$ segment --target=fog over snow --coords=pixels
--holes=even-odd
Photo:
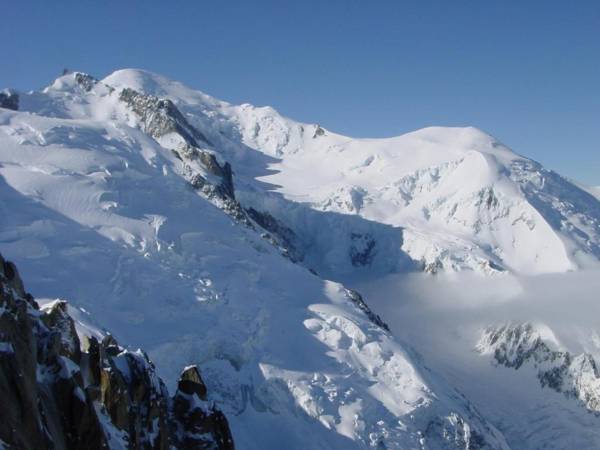
[[[531,277],[506,274],[495,277],[485,277],[468,272],[431,276],[424,274],[394,274],[370,283],[366,283],[356,286],[365,296],[374,310],[384,317],[394,332],[408,337],[411,333],[433,339],[446,339],[445,333],[456,333],[463,338],[469,339],[468,332],[493,323],[533,321],[547,324],[553,329],[566,349],[575,352],[584,351],[600,355],[600,342],[585,342],[579,332],[583,328],[600,330],[600,269],[558,274],[548,274]]]

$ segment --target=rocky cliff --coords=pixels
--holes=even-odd
[[[26,292],[15,266],[0,256],[0,422],[0,448],[15,449],[74,449],[234,449],[233,442],[226,417],[208,401],[206,388],[197,368],[193,365],[184,369],[174,398],[170,398],[166,388],[146,354],[140,350],[132,352],[120,346],[110,334],[100,341],[96,337],[78,336],[73,319],[69,316],[66,301],[56,301],[41,309],[32,296]]]

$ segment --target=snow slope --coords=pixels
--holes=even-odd
[[[596,270],[527,277],[518,277],[508,274],[498,277],[481,277],[466,273],[430,277],[420,274],[394,275],[360,285],[359,289],[366,295],[375,311],[385,317],[393,333],[403,340],[413,344],[432,370],[442,374],[462,391],[486,417],[498,426],[513,449],[591,449],[600,447],[600,373],[597,366],[600,361],[599,314],[597,293],[600,288],[600,272]]]
[[[430,271],[471,269],[487,273],[505,270],[529,274],[567,271],[595,265],[600,257],[600,204],[596,197],[533,161],[516,154],[492,137],[474,128],[428,128],[389,139],[356,139],[335,134],[316,125],[298,123],[283,117],[271,108],[228,104],[160,76],[145,72],[124,70],[111,75],[103,81],[116,87],[130,87],[169,98],[213,139],[236,168],[241,199],[247,203],[269,212],[294,230],[304,229],[310,209],[360,217],[395,229],[401,248],[391,256],[388,235],[376,250],[387,253],[383,257],[400,259],[403,253]],[[312,262],[313,267],[329,276],[344,275],[339,261]],[[322,247],[314,233],[304,238],[322,254],[333,250]],[[269,184],[271,190],[281,196],[265,195],[265,189],[255,189],[255,177]],[[289,201],[306,206],[291,215]],[[384,260],[385,269],[406,269],[406,262],[395,267]],[[262,161],[247,149],[256,149],[269,158]],[[347,222],[337,219],[334,229]]]
[[[219,134],[229,119],[210,127],[203,124],[222,120],[210,111],[229,107],[196,92],[179,113],[180,98],[171,102],[138,94],[164,95],[184,88],[160,77],[137,71],[120,71],[101,82],[82,74],[66,74],[41,92],[19,93],[19,111],[0,108],[0,253],[17,263],[33,294],[45,298],[65,298],[94,322],[83,326],[97,331],[107,327],[123,343],[146,349],[171,388],[184,365],[198,364],[214,400],[228,417],[237,449],[303,448],[471,449],[508,448],[503,437],[463,395],[423,364],[417,354],[390,334],[357,296],[335,282],[325,280],[295,262],[279,236],[269,235],[267,216],[251,216],[236,201],[239,177],[240,198],[264,186],[252,178],[265,170],[265,156],[237,143],[233,127],[229,136]],[[369,260],[368,232],[396,243],[396,230],[360,219],[345,225],[358,262]],[[307,259],[333,271],[353,268],[336,244],[322,261],[317,259],[321,246],[301,250]],[[327,214],[290,204],[300,219],[314,223],[346,224],[345,215]],[[231,191],[227,160],[234,166],[236,193]],[[387,254],[389,265],[402,252],[396,249]],[[371,261],[362,265],[388,269]],[[364,236],[352,238],[358,228]],[[298,234],[298,242],[311,237]],[[196,119],[188,114],[197,108]],[[123,86],[140,92],[122,91]]]

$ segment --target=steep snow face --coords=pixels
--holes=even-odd
[[[256,185],[253,178],[258,178],[287,200],[304,205],[302,217],[306,214],[306,205],[316,210],[356,216],[401,230],[397,258],[404,252],[429,271],[470,269],[487,273],[494,273],[505,269],[528,274],[568,271],[597,264],[600,254],[600,204],[596,194],[588,192],[536,163],[514,153],[492,137],[474,128],[428,128],[391,139],[356,139],[335,134],[316,125],[298,123],[283,117],[271,108],[227,104],[159,76],[145,72],[125,70],[116,72],[104,80],[107,84],[143,90],[172,99],[190,118],[218,142],[229,160],[236,161],[242,200],[265,209],[295,230],[302,229],[301,223],[289,223],[289,205],[276,200],[264,201],[264,188],[258,200],[247,187]],[[255,149],[267,156],[268,174],[256,169],[257,158],[247,149]],[[335,277],[337,264],[323,263],[322,272]],[[337,277],[343,279],[345,271],[341,270]]]
[[[426,369],[410,349],[404,348],[367,309],[358,296],[337,283],[324,280],[282,255],[283,251],[237,203],[234,192],[223,187],[227,177],[225,157],[249,163],[241,169],[240,186],[250,192],[262,186],[249,175],[260,172],[265,157],[219,133],[221,125],[204,128],[203,124],[221,120],[210,112],[232,108],[197,93],[189,97],[186,110],[174,95],[171,103],[152,97],[123,96],[125,86],[146,96],[179,93],[182,85],[140,72],[123,71],[101,82],[82,74],[66,74],[40,93],[20,94],[20,111],[0,109],[0,253],[17,262],[33,294],[47,298],[65,298],[94,320],[81,326],[93,330],[109,328],[121,342],[147,350],[161,375],[172,388],[181,368],[194,363],[201,367],[212,398],[229,418],[237,449],[304,448],[470,449],[507,447],[503,436],[463,397],[436,374]],[[363,236],[351,227],[354,260],[370,265],[369,229],[375,236],[379,224],[363,224]],[[334,246],[323,264],[334,267],[349,257]],[[311,217],[316,230],[319,220],[302,209],[296,214]],[[390,244],[397,235],[388,230]]]

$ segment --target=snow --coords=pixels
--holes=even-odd
[[[256,178],[272,186],[271,192],[280,194],[288,201],[306,203],[319,210],[358,215],[368,220],[402,229],[404,245],[401,249],[414,259],[429,264],[438,263],[447,270],[479,269],[491,263],[519,273],[531,274],[569,271],[588,266],[599,258],[599,205],[584,190],[544,169],[536,163],[516,154],[488,134],[471,127],[459,128],[430,127],[397,137],[384,139],[357,139],[339,135],[323,129],[324,135],[315,134],[316,125],[299,123],[283,117],[271,108],[228,104],[148,72],[126,70],[116,72],[104,80],[108,84],[132,87],[168,97],[187,113],[192,123],[199,125],[229,160],[237,161],[238,188],[246,202],[258,202],[277,218],[289,217],[289,206],[277,201],[279,196],[266,200],[264,189],[253,196]],[[258,177],[254,167],[261,158],[248,149],[265,154],[268,174]],[[564,215],[559,222],[553,220],[556,213],[545,210],[544,201],[549,201]],[[553,180],[558,184],[559,194],[554,186],[544,187],[544,180]],[[302,224],[291,224],[294,230],[301,228]]]
[[[282,187],[277,190],[288,198],[308,202],[324,210],[347,214],[358,214],[369,220],[403,228],[406,244],[402,248],[413,258],[427,263],[444,258],[440,253],[446,251],[463,266],[474,268],[466,255],[471,254],[479,261],[490,260],[520,273],[562,272],[574,269],[576,265],[567,250],[561,230],[555,230],[526,198],[517,182],[510,178],[510,167],[519,157],[500,146],[492,138],[472,129],[449,130],[436,128],[424,130],[386,142],[354,140],[334,144],[330,142],[285,157],[271,167],[279,172],[261,179]],[[592,242],[598,242],[598,225],[596,221],[591,231]],[[369,166],[360,166],[359,161],[371,158]],[[311,173],[311,183],[307,185],[304,181],[306,173]],[[461,138],[457,141],[448,137],[455,134]]]
[[[511,324],[532,323],[531,343],[538,337],[554,351],[570,352],[573,362],[568,371],[574,382],[588,390],[597,392],[600,379],[590,376],[594,372],[579,369],[577,361],[583,361],[583,355],[588,354],[600,362],[600,349],[597,344],[597,330],[600,325],[597,294],[599,288],[600,272],[595,270],[531,277],[523,277],[505,274],[499,277],[482,277],[469,274],[438,275],[435,279],[421,275],[393,275],[357,286],[370,301],[371,307],[386,320],[399,340],[411,343],[433,371],[442,374],[450,384],[454,385],[489,419],[503,432],[511,448],[532,449],[597,448],[600,444],[597,413],[588,411],[585,402],[541,386],[537,376],[538,367],[529,362],[518,368],[505,367],[494,360],[495,347],[483,339],[486,329]],[[521,342],[523,351],[530,347],[528,343]]]
[[[127,434],[124,430],[120,430],[112,424],[103,406],[96,402],[94,402],[94,407],[97,417],[99,418],[108,442],[109,448],[112,450],[126,450],[128,447],[128,441]]]
[[[425,316],[390,333],[374,324],[352,301],[341,282],[363,288],[381,305],[394,295],[384,288],[388,275],[422,270],[457,272],[469,269],[490,275],[484,283],[505,283],[501,299],[483,285],[472,293],[497,304],[523,288],[506,272],[533,274],[569,271],[596,264],[599,256],[599,202],[587,192],[510,150],[488,135],[473,128],[429,128],[389,139],[355,139],[284,118],[271,108],[227,104],[148,71],[120,70],[87,89],[70,73],[40,92],[21,94],[21,111],[0,110],[0,254],[16,262],[28,288],[36,297],[68,299],[79,333],[102,337],[108,328],[122,345],[146,350],[172,392],[183,367],[198,364],[212,401],[228,415],[237,449],[291,448],[447,448],[447,442],[425,432],[442,428],[444,434],[467,442],[475,432],[499,448],[508,448],[495,426],[519,433],[517,422],[506,425],[508,406],[499,398],[500,412],[491,411],[481,387],[461,369],[428,347],[446,349],[441,333],[417,335],[429,321]],[[118,96],[124,87],[171,99],[190,123],[208,137],[207,150],[233,165],[236,197],[244,206],[268,212],[290,231],[300,265],[287,258],[258,231],[234,220],[214,201],[191,189],[172,150],[181,137],[173,134],[156,140],[143,132],[143,124]],[[451,351],[457,362],[477,360],[482,373],[499,383],[496,369],[462,342]],[[559,333],[561,343],[568,347],[570,340]],[[427,291],[433,299],[445,291]],[[383,320],[397,315],[387,310]]]

